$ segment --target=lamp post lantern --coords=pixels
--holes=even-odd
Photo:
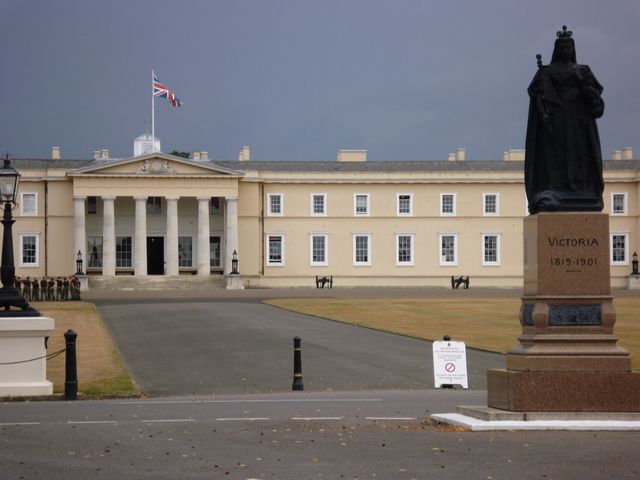
[[[78,250],[78,252],[76,256],[76,275],[84,275],[83,270],[83,259],[81,250]]]
[[[639,271],[638,270],[638,264],[639,264],[637,252],[634,252],[632,258],[633,256],[632,265],[632,275],[640,275]]]
[[[231,274],[237,275],[238,273],[239,275],[238,266],[238,257],[237,252],[238,251],[234,250],[232,256],[232,269]]]
[[[20,175],[11,165],[10,155],[6,153],[3,158],[4,163],[0,171],[0,200],[3,206],[4,212],[1,222],[4,228],[0,269],[0,279],[2,283],[0,290],[0,317],[22,317],[41,316],[38,311],[32,308],[14,285],[15,273],[12,230],[12,226],[15,221],[12,216],[11,210],[15,203]],[[12,306],[21,310],[11,310]]]

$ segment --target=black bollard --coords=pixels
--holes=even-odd
[[[77,374],[76,347],[76,343],[77,333],[70,329],[64,333],[66,344],[65,375],[65,387],[64,400],[77,400],[78,383]]]
[[[301,362],[301,339],[297,336],[293,338],[294,344],[294,377],[292,387],[292,391],[303,391],[302,369]]]

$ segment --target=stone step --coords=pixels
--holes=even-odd
[[[118,275],[114,277],[89,276],[89,290],[192,290],[221,289],[226,288],[226,281],[224,276],[220,275],[212,275],[208,277],[193,275],[163,276],[154,276],[138,277],[131,275]]]

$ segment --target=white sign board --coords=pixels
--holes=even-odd
[[[433,360],[434,370],[435,388],[440,388],[443,384],[456,385],[460,385],[464,388],[468,388],[468,384],[466,354],[466,348],[464,342],[452,341],[435,341],[433,344]]]

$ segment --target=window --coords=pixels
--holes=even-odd
[[[268,254],[267,263],[268,266],[284,266],[284,253],[283,236],[279,234],[273,234],[267,236],[267,250]]]
[[[211,236],[209,240],[210,244],[210,267],[217,267],[217,268],[221,267],[221,236]]]
[[[368,216],[370,208],[370,195],[367,193],[363,194],[354,194],[354,216]]]
[[[310,264],[313,266],[328,266],[328,248],[327,238],[328,238],[326,234],[310,234]]]
[[[412,194],[397,194],[397,215],[402,216],[410,216],[413,214],[412,207]]]
[[[457,234],[442,234],[439,236],[440,252],[440,265],[445,266],[457,266]]]
[[[116,236],[116,267],[125,268],[130,268],[132,265],[132,236]]]
[[[275,216],[279,216],[283,215],[283,198],[282,194],[276,193],[268,193],[268,215]]]
[[[483,215],[488,216],[495,215],[499,215],[499,197],[497,193],[483,193]]]
[[[611,261],[612,265],[627,265],[628,263],[627,244],[628,246],[628,234],[611,234]]]
[[[21,193],[21,215],[26,216],[32,216],[37,215],[37,193]]]
[[[160,197],[148,197],[147,200],[147,214],[161,214],[162,212],[161,206],[162,204],[162,198]]]
[[[189,268],[193,266],[193,238],[190,236],[178,236],[178,267]]]
[[[87,245],[88,259],[87,268],[102,268],[103,245],[103,241],[102,236],[87,236]]]
[[[211,197],[210,206],[210,214],[213,215],[218,216],[222,215],[222,211],[221,206],[220,197]]]
[[[500,265],[500,236],[497,234],[482,234],[482,264],[486,266],[496,265]]]
[[[371,234],[353,234],[353,262],[354,266],[362,266],[371,265]]]
[[[414,243],[413,240],[414,234],[406,234],[396,234],[396,265],[401,266],[410,266],[414,265],[413,247]]]
[[[20,234],[20,245],[21,249],[20,254],[20,265],[26,267],[37,267],[39,263],[39,253],[38,248],[39,238],[39,234]]]
[[[441,215],[446,216],[452,216],[456,214],[455,201],[455,194],[449,193],[441,193],[440,196],[440,209]]]
[[[96,214],[97,212],[97,197],[93,196],[89,196],[88,198],[87,196],[87,213],[90,214]]]
[[[622,215],[627,214],[627,193],[611,193],[611,213],[617,215]]]
[[[326,216],[326,194],[321,193],[319,194],[311,194],[311,215],[318,216]]]

